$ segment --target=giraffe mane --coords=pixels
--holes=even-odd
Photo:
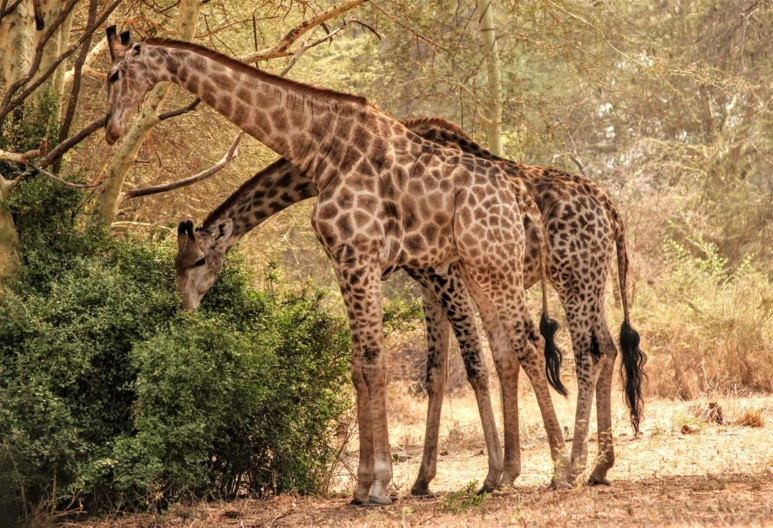
[[[152,37],[143,41],[149,45],[191,51],[221,63],[236,70],[269,82],[275,85],[293,89],[307,94],[332,97],[339,100],[368,105],[368,100],[364,97],[329,89],[321,88],[278,76],[249,65],[225,54],[194,43],[187,42],[171,39]]]
[[[469,141],[473,141],[472,137],[458,125],[450,121],[440,117],[425,117],[421,118],[418,118],[400,121],[407,128],[411,129],[423,125],[428,125],[445,129],[450,132]]]

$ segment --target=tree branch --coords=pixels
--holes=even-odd
[[[3,110],[10,105],[16,92],[33,78],[37,72],[41,62],[45,46],[76,5],[78,0],[69,0],[57,17],[41,37],[37,44],[33,61],[28,72],[9,87],[2,103]],[[2,124],[7,112],[0,114],[0,124]],[[16,106],[22,102],[31,91],[30,90]],[[41,85],[47,78],[40,80]],[[10,112],[15,106],[7,110]]]
[[[7,15],[11,13],[21,2],[23,0],[17,0],[10,5],[6,9],[7,0],[2,0],[2,6],[0,6],[0,22]]]
[[[47,167],[59,159],[73,147],[85,139],[98,130],[104,127],[107,119],[103,117],[92,122],[75,134],[59,144],[44,158],[41,164],[42,167]]]
[[[26,76],[12,85],[9,89],[0,108],[0,133],[7,115],[24,102],[27,97],[53,74],[61,63],[85,42],[118,6],[124,0],[114,0],[103,12],[94,25],[86,28],[80,39],[59,56],[43,74],[17,97],[13,98],[16,91],[28,82],[37,71],[42,57],[42,46],[38,43],[40,53],[36,54],[35,62]],[[60,22],[52,25],[46,33],[50,39],[51,28],[55,29],[62,22],[58,20],[63,20],[62,16],[69,12],[67,8],[71,5],[68,3],[57,21]],[[73,6],[78,0],[70,0]]]
[[[95,60],[97,56],[107,48],[107,40],[105,36],[88,52],[82,68],[83,69],[83,73],[91,76],[104,79],[107,76],[90,68],[90,64]],[[67,84],[73,81],[74,75],[74,69],[66,72],[64,76],[64,83]]]
[[[186,106],[176,110],[168,112],[162,114],[158,116],[159,121],[163,121],[193,111],[200,104],[201,100],[200,98],[196,98],[196,99]]]
[[[76,59],[74,69],[73,84],[65,115],[59,137],[59,143],[63,142],[68,136],[75,112],[80,92],[82,73],[82,68],[86,60],[88,54],[92,37],[90,34],[82,45],[81,52]],[[90,0],[86,28],[93,25],[97,14],[98,0]],[[61,166],[61,161],[57,160],[54,165],[53,172],[58,174]]]
[[[31,150],[21,154],[5,151],[0,148],[0,160],[24,164],[28,164],[30,159],[42,156],[44,156],[48,147],[48,143],[46,139],[43,139],[37,149]]]
[[[194,184],[215,174],[221,170],[231,162],[238,154],[238,146],[241,139],[245,134],[243,130],[237,136],[229,149],[223,157],[215,164],[206,170],[188,178],[166,184],[127,191],[124,195],[125,200],[169,191]]]
[[[251,63],[274,58],[284,57],[294,54],[289,51],[289,47],[299,39],[302,35],[335,17],[341,14],[351,10],[363,4],[366,0],[344,0],[304,21],[292,29],[278,42],[269,48],[261,50],[239,57],[241,61]]]
[[[95,188],[101,184],[101,180],[93,184],[78,184],[67,181],[47,171],[36,165],[31,162],[27,162],[28,166],[37,172],[46,176],[52,180],[68,187],[73,188],[84,189]]]

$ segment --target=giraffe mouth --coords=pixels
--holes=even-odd
[[[123,133],[123,127],[113,122],[108,118],[107,124],[105,128],[105,140],[108,145],[113,145],[122,137]]]

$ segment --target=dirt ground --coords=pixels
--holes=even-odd
[[[613,486],[575,489],[557,492],[545,489],[551,472],[549,452],[535,401],[528,390],[524,390],[521,408],[522,473],[514,488],[483,497],[470,492],[485,475],[488,463],[472,397],[447,398],[444,409],[438,474],[431,486],[437,497],[418,501],[407,495],[420,462],[426,402],[406,395],[394,395],[391,399],[391,435],[394,456],[393,505],[385,507],[348,507],[356,462],[356,442],[352,442],[326,497],[296,497],[289,495],[262,500],[245,499],[229,503],[202,503],[190,506],[176,506],[162,516],[134,516],[88,519],[68,526],[89,527],[221,527],[342,526],[346,527],[393,526],[773,526],[773,397],[722,397],[714,399],[722,408],[725,424],[707,423],[708,400],[698,402],[648,401],[646,418],[640,436],[633,438],[621,400],[615,405],[616,463],[609,475]],[[555,397],[555,405],[567,437],[571,437],[574,401]],[[595,456],[595,438],[590,444],[589,461]]]

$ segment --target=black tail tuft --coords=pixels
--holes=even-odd
[[[643,370],[648,357],[639,349],[640,337],[627,321],[622,324],[620,334],[620,344],[622,356],[621,370],[624,382],[626,403],[630,410],[631,416],[631,422],[635,432],[638,433],[643,409],[643,400],[641,386],[643,379],[646,375]]]
[[[539,329],[542,336],[545,342],[545,348],[544,352],[546,363],[545,369],[548,382],[557,392],[563,396],[568,396],[568,391],[560,379],[560,371],[563,358],[563,354],[560,349],[556,346],[555,339],[555,334],[560,327],[559,323],[543,314],[540,320]]]

